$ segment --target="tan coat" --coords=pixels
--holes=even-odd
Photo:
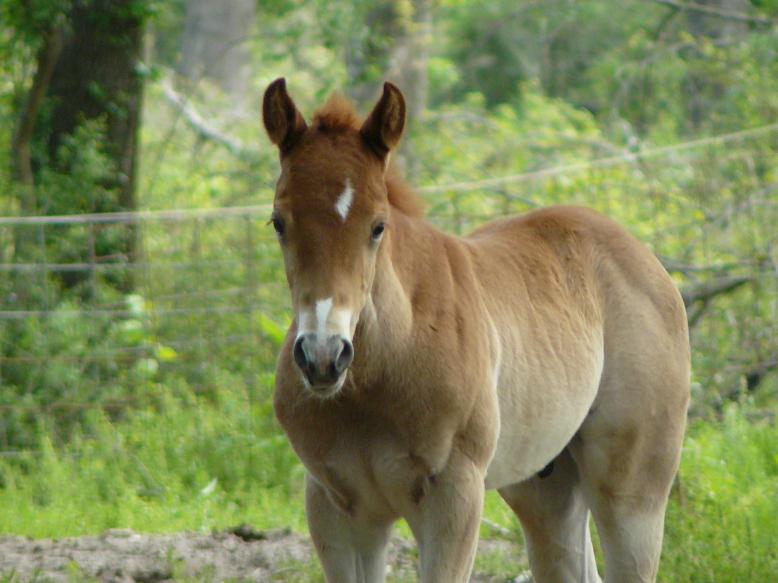
[[[689,346],[684,306],[672,281],[649,250],[608,218],[581,207],[556,207],[489,223],[464,239],[441,233],[423,219],[413,193],[385,171],[387,153],[397,144],[405,121],[401,93],[390,84],[366,122],[360,125],[349,106],[336,98],[307,127],[279,80],[266,92],[264,114],[269,136],[280,147],[282,164],[273,217],[281,241],[296,317],[278,358],[275,413],[307,470],[307,512],[312,536],[329,581],[383,581],[387,534],[394,520],[405,517],[419,542],[422,582],[466,581],[472,568],[484,489],[497,488],[522,521],[535,581],[598,581],[587,525],[591,509],[605,550],[605,581],[652,581],[656,577],[667,494],[678,464],[689,393]],[[540,478],[535,475],[554,460],[551,476]]]

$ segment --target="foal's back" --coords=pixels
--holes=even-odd
[[[550,316],[560,316],[566,308],[574,306],[589,324],[604,323],[643,309],[651,310],[651,322],[673,337],[673,341],[689,349],[685,312],[680,295],[666,271],[647,247],[612,220],[588,208],[568,206],[557,206],[491,222],[481,227],[466,238],[476,258],[474,262],[483,288],[488,295],[496,292],[500,301],[519,297],[528,302],[550,304]],[[518,277],[525,290],[517,293],[515,284],[507,285]],[[501,298],[500,291],[507,291]]]

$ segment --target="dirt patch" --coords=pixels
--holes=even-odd
[[[258,532],[246,527],[239,527],[230,531],[208,534],[185,533],[167,534],[142,534],[127,530],[110,530],[99,536],[69,538],[57,540],[10,537],[0,538],[0,582],[40,581],[67,582],[87,580],[116,583],[157,583],[173,581],[309,581],[305,574],[317,572],[315,557],[309,538],[287,531]],[[475,583],[490,583],[530,580],[518,577],[520,550],[513,544],[505,541],[487,540],[480,543],[479,555],[490,557],[489,564],[516,565],[512,576],[495,572],[494,568],[477,569],[471,581]],[[392,542],[389,561],[389,580],[415,581],[416,563],[415,544],[395,537]]]

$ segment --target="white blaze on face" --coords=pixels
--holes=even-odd
[[[316,302],[315,311],[317,326],[316,330],[319,338],[322,339],[326,336],[326,326],[332,307],[332,298],[328,298]]]
[[[335,210],[342,219],[345,222],[353,201],[353,189],[349,179],[347,177],[345,187],[335,204]]]
[[[302,307],[298,314],[298,338],[305,334],[314,334],[318,343],[324,344],[329,336],[338,335],[350,341],[352,336],[351,324],[352,316],[352,311],[344,308],[333,308],[333,301],[332,297],[316,301],[314,307]]]

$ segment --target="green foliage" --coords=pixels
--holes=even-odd
[[[252,394],[240,378],[225,376],[219,382],[231,388],[209,398],[194,395],[185,384],[160,389],[153,405],[137,408],[122,420],[112,421],[98,410],[90,410],[81,423],[80,428],[66,446],[56,447],[48,437],[40,437],[40,454],[0,460],[0,532],[46,537],[92,533],[120,526],[146,531],[211,530],[247,522],[259,528],[303,527],[302,504],[289,502],[302,499],[302,469],[274,420],[270,403],[270,377],[264,377],[258,391]]]
[[[664,551],[660,574],[660,580],[689,582],[728,581],[769,581],[778,569],[778,551],[775,544],[775,534],[778,530],[778,449],[778,427],[773,421],[751,422],[741,410],[733,406],[726,408],[723,422],[715,424],[696,422],[691,425],[684,449],[681,473],[681,501],[673,500],[667,517]]]
[[[778,64],[775,26],[700,26],[692,14],[649,2],[484,2],[448,0],[437,4],[427,66],[428,96],[425,113],[410,123],[399,158],[423,192],[430,220],[445,230],[463,234],[493,217],[555,203],[592,205],[620,222],[669,262],[689,268],[672,272],[681,288],[690,289],[728,277],[744,276],[749,283],[708,303],[692,330],[694,416],[682,461],[681,497],[671,500],[661,577],[665,581],[768,581],[778,569],[772,534],[778,531],[775,421],[749,419],[776,407],[778,374],[766,367],[753,389],[754,375],[778,356],[778,287],[774,268],[778,236],[778,142],[773,131],[675,149],[668,146],[775,123],[778,118]],[[0,451],[23,451],[0,459],[0,532],[45,536],[91,533],[113,527],[160,531],[219,528],[248,521],[259,528],[290,525],[303,530],[301,468],[272,418],[270,395],[275,358],[291,317],[278,249],[261,213],[247,217],[144,222],[128,229],[125,224],[0,227],[0,263],[50,264],[41,270],[0,271],[0,312],[30,310],[31,317],[0,320]],[[177,62],[186,2],[133,2],[131,9],[150,19],[154,53],[145,65],[146,93],[138,177],[139,207],[146,209],[270,205],[278,167],[276,153],[263,134],[254,105],[249,119],[233,113],[234,103],[204,78],[184,89],[187,102],[210,124],[241,143],[250,155],[238,157],[196,132],[165,98],[161,83]],[[350,0],[305,2],[275,0],[258,4],[256,31],[244,44],[252,57],[252,104],[270,80],[283,75],[306,118],[333,90],[350,91],[365,108],[393,63],[396,39],[413,33],[415,2]],[[41,139],[34,151],[38,208],[50,215],[115,210],[104,118],[82,124],[51,159]],[[30,83],[42,34],[70,2],[64,0],[0,2],[0,168],[11,168],[11,136]],[[486,517],[520,537],[512,512],[492,494],[486,500]],[[19,205],[9,172],[0,172],[0,214],[18,214]],[[515,575],[515,565],[489,555],[478,560],[497,576]],[[749,13],[778,17],[778,3],[750,2]],[[110,251],[130,243],[141,243],[135,256],[119,256]],[[318,580],[307,564],[293,568],[299,581]],[[59,269],[56,264],[87,266],[82,272]],[[32,243],[19,254],[17,244],[24,234]]]
[[[302,468],[273,420],[270,404],[270,377],[264,378],[260,391],[253,397],[239,379],[222,379],[234,389],[221,392],[213,400],[195,396],[184,386],[166,390],[156,405],[140,409],[115,423],[96,411],[89,414],[81,432],[66,446],[57,447],[44,437],[41,442],[41,455],[0,460],[0,533],[55,537],[101,532],[116,527],[155,532],[218,530],[246,522],[258,528],[289,526],[304,530]],[[679,582],[738,581],[768,581],[778,567],[773,535],[778,527],[778,451],[778,426],[771,420],[755,421],[748,419],[758,411],[731,406],[720,422],[700,421],[691,423],[683,452],[680,486],[670,499],[660,580]],[[520,531],[513,515],[493,492],[486,498],[485,517],[521,540]],[[488,553],[478,559],[479,570],[505,577],[517,575],[517,558]],[[298,565],[288,571],[306,581],[316,577],[314,565]],[[484,525],[481,536],[494,537],[494,530]]]
[[[115,200],[116,193],[104,186],[108,182],[115,171],[111,159],[105,152],[105,124],[103,120],[93,119],[85,122],[78,127],[73,134],[65,137],[52,164],[42,163],[43,168],[40,174],[38,188],[40,196],[37,206],[46,214],[56,215],[63,214],[71,214],[76,210],[84,212],[104,212],[115,210]],[[59,170],[65,168],[67,172]]]
[[[9,27],[26,42],[36,45],[40,42],[42,35],[46,33],[56,19],[65,14],[72,4],[73,0],[31,0],[23,2],[10,1],[0,4],[0,22],[4,22],[5,26]]]

